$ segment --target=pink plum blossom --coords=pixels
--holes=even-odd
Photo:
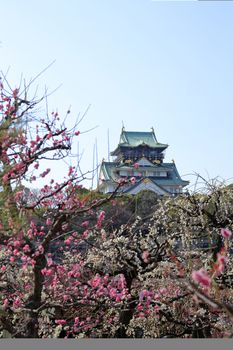
[[[97,227],[99,230],[102,226],[102,223],[105,218],[105,212],[104,211],[100,211],[97,222]]]
[[[47,218],[46,223],[46,225],[49,225],[47,226],[52,225],[52,219],[51,218]]]
[[[130,180],[131,184],[135,184],[136,182],[136,178],[135,177],[131,177]]]
[[[226,228],[222,228],[221,231],[221,235],[225,238],[230,238],[232,236],[232,232],[228,229]]]
[[[60,325],[65,325],[67,323],[66,320],[62,319],[57,319],[56,321],[55,319],[55,324]]]
[[[208,287],[209,287],[211,283],[211,279],[208,274],[207,271],[202,268],[203,269],[201,269],[197,271],[193,271],[192,273],[192,277],[194,281],[203,286]]]
[[[144,251],[142,254],[142,258],[145,263],[148,263],[149,262],[149,258],[150,254],[148,251]]]

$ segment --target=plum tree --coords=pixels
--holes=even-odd
[[[37,184],[39,178],[46,178],[51,170],[42,166],[45,159],[58,161],[69,157],[74,141],[81,134],[76,123],[70,130],[55,112],[41,117],[37,107],[44,99],[28,99],[28,89],[5,89],[1,81],[0,90],[0,181],[1,185],[0,200],[0,291],[0,329],[2,337],[7,336],[18,338],[87,337],[223,337],[232,335],[232,301],[233,295],[231,283],[231,235],[233,215],[233,188],[211,187],[209,192],[161,199],[150,197],[150,205],[156,204],[146,221],[138,216],[134,221],[128,219],[120,225],[114,225],[115,202],[111,201],[117,192],[104,196],[93,196],[82,189],[83,174],[73,167],[68,166],[66,178],[57,183],[52,179],[35,192],[29,185],[25,190],[27,181]],[[107,203],[113,216],[106,215],[103,206]],[[122,180],[118,186],[124,186]],[[143,202],[148,203],[143,196]]]

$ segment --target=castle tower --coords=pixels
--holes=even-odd
[[[167,144],[158,143],[153,127],[150,132],[145,132],[125,131],[123,126],[121,133],[119,143],[116,149],[111,154],[114,158],[114,162],[107,162],[103,161],[100,168],[99,179],[99,184],[98,188],[100,192],[106,193],[110,193],[114,191],[120,179],[133,179],[134,181],[120,188],[120,191],[130,194],[136,194],[143,190],[149,190],[161,195],[175,195],[181,193],[183,188],[189,184],[189,182],[182,180],[178,172],[174,161],[171,163],[164,163],[165,151],[168,146]]]

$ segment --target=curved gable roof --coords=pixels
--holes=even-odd
[[[125,131],[123,128],[120,138],[119,145],[129,146],[134,147],[144,144],[149,146],[150,147],[158,147],[159,145],[163,146],[167,146],[167,145],[159,143],[156,138],[155,134],[153,130],[150,132],[143,132],[129,131]]]

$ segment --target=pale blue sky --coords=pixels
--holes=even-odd
[[[0,62],[0,69],[6,72],[10,66],[8,78],[13,85],[18,83],[21,73],[28,79],[34,76],[56,58],[56,62],[38,81],[41,87],[47,86],[52,90],[62,83],[61,88],[49,98],[50,110],[57,108],[62,113],[72,104],[73,119],[91,104],[90,110],[79,128],[86,130],[98,125],[96,129],[80,137],[80,149],[85,151],[81,165],[84,170],[92,169],[92,148],[97,137],[99,160],[107,156],[107,128],[110,133],[110,150],[114,149],[118,142],[123,120],[126,130],[148,131],[153,125],[159,142],[170,144],[166,154],[166,161],[174,159],[181,175],[198,172],[211,178],[218,176],[228,179],[233,177],[232,153],[233,109],[233,2],[158,1],[142,0],[8,0],[1,3]],[[193,178],[184,176],[185,180]]]

